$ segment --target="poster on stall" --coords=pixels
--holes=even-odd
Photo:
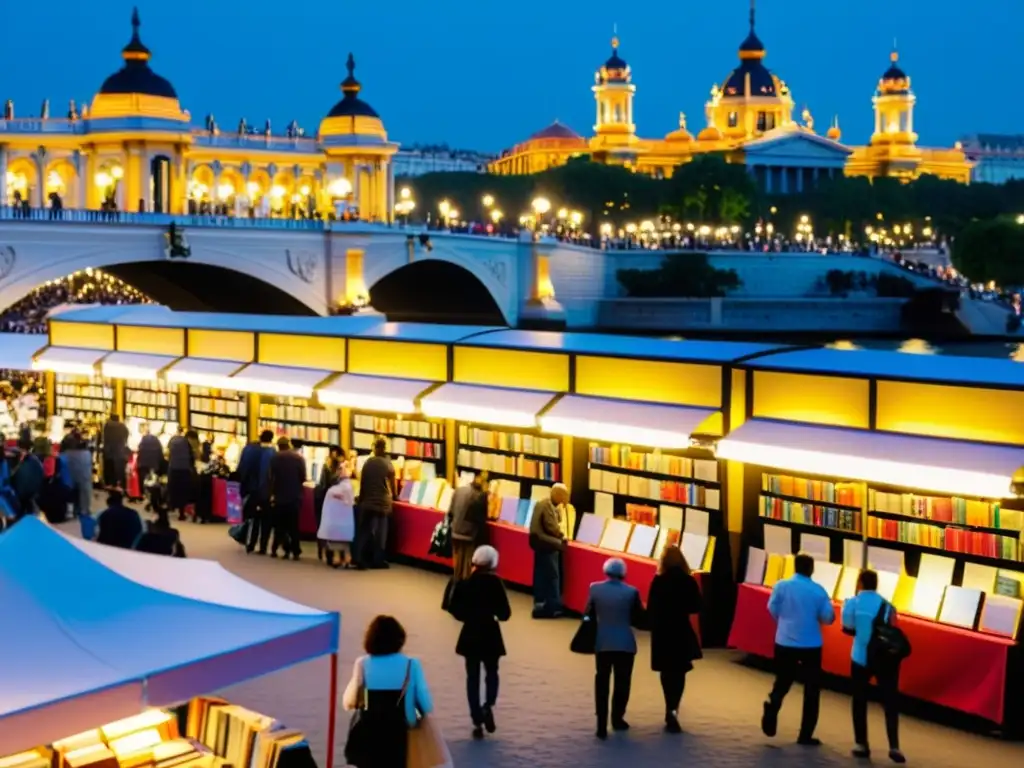
[[[243,520],[242,512],[243,508],[239,482],[226,482],[226,522],[230,525],[240,524]]]

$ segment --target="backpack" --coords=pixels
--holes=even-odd
[[[891,605],[884,599],[873,621],[872,632],[868,644],[867,654],[870,667],[876,669],[881,665],[898,663],[909,656],[912,651],[911,644],[905,633],[898,627],[886,622],[886,613],[891,609]]]

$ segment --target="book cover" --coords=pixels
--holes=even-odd
[[[499,520],[511,524],[515,524],[520,506],[518,498],[503,498],[500,502]]]
[[[660,560],[666,546],[673,546],[678,545],[681,535],[681,531],[676,529],[667,528],[662,525],[659,528],[659,533],[652,556],[655,560]]]
[[[801,532],[799,540],[800,542],[799,551],[811,555],[814,560],[821,561],[828,561],[830,557],[830,541],[828,537],[821,535]]]
[[[816,561],[812,579],[824,588],[830,598],[834,597],[843,571],[842,565],[826,561]]]
[[[857,591],[857,583],[862,569],[854,565],[847,565],[843,567],[838,585],[834,594],[835,598],[840,601],[844,601],[855,596]]]
[[[1017,598],[994,594],[985,598],[979,625],[981,631],[992,633],[1015,639],[1017,638],[1021,618],[1022,606],[1022,601]]]
[[[968,629],[975,629],[978,618],[984,591],[951,585],[946,588],[938,618],[941,622]]]
[[[659,529],[657,525],[636,524],[630,537],[628,546],[626,550],[628,554],[644,557],[651,557],[655,545],[659,534]]]
[[[690,566],[692,570],[698,570],[702,569],[708,547],[708,536],[689,532],[684,530],[681,540],[681,548],[686,561]]]
[[[788,527],[778,525],[764,524],[764,549],[770,554],[788,555],[792,554],[792,529]]]
[[[614,497],[610,494],[602,492],[595,492],[594,507],[594,513],[600,517],[609,518],[614,517]]]
[[[575,541],[592,546],[600,546],[601,542],[608,519],[589,513],[585,513],[582,517]]]
[[[626,550],[631,533],[633,528],[633,524],[625,520],[619,519],[612,519],[607,521],[599,546],[602,548],[617,552],[623,552]]]
[[[748,549],[747,561],[744,578],[744,583],[761,584],[764,582],[765,573],[767,562],[767,553],[762,549],[752,547]]]
[[[709,535],[709,526],[710,514],[705,510],[695,509],[691,507],[687,507],[685,511],[685,531],[693,534],[707,536]]]

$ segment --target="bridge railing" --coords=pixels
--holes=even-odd
[[[260,229],[298,231],[323,231],[327,226],[327,221],[311,219],[257,218],[186,214],[180,215],[150,212],[132,212],[71,209],[31,208],[0,206],[0,221],[107,224],[168,226],[172,222],[185,227],[203,227],[237,229]]]

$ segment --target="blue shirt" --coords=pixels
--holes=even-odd
[[[768,611],[777,622],[776,644],[794,648],[820,648],[823,644],[821,624],[831,625],[835,619],[834,607],[828,593],[818,584],[806,576],[797,574],[776,584],[768,602]]]
[[[881,607],[886,601],[875,591],[862,590],[855,596],[847,599],[844,604],[842,612],[842,624],[845,629],[855,631],[852,647],[851,658],[854,663],[866,667],[868,663],[868,647],[873,631],[874,621],[878,614]],[[895,612],[890,604],[885,615],[886,622],[891,622]]]
[[[416,724],[418,717],[417,713],[424,715],[429,714],[433,711],[433,702],[420,661],[400,653],[388,655],[376,656],[365,655],[355,663],[362,664],[365,690],[400,690],[403,686],[408,671],[409,681],[404,700],[407,722],[410,727]]]

